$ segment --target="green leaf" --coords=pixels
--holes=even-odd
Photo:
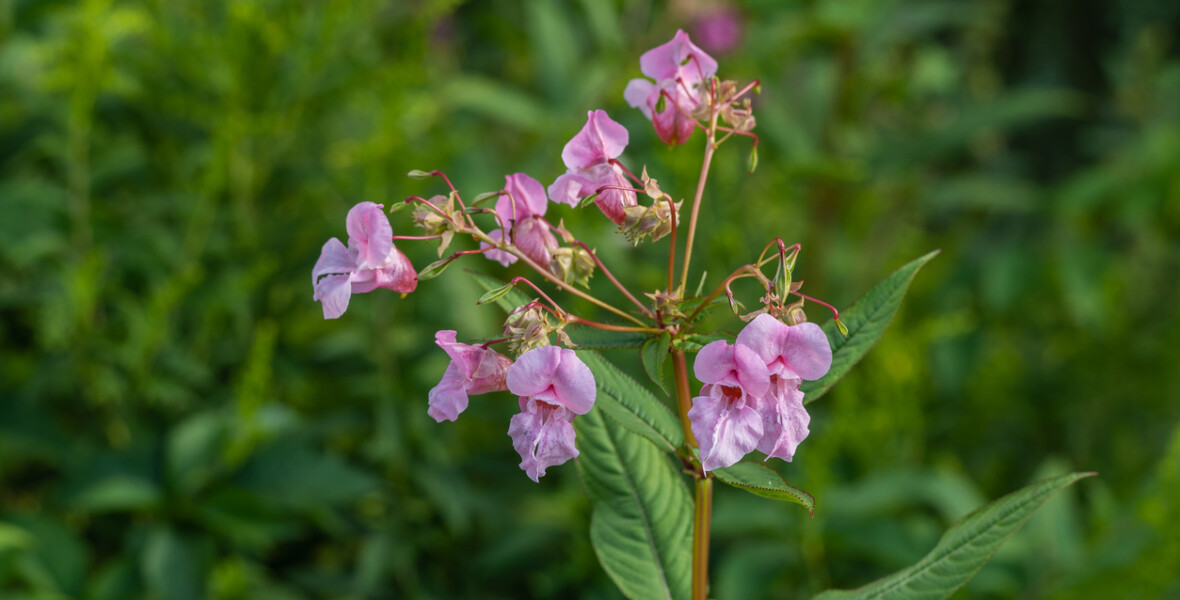
[[[420,180],[428,179],[434,176],[432,172],[424,171],[415,169],[410,171],[406,175],[407,177],[415,179]]]
[[[855,364],[871,349],[884,333],[897,311],[911,281],[919,269],[941,251],[935,250],[902,266],[870,290],[852,306],[841,313],[842,323],[838,324],[830,320],[822,326],[833,348],[833,361],[828,373],[818,381],[804,381],[800,389],[805,393],[804,404],[809,403],[820,397],[848,373]],[[848,335],[839,335],[840,325],[847,326]]]
[[[748,158],[747,164],[748,172],[753,175],[758,165],[758,149],[757,145],[753,145],[751,149]]]
[[[689,334],[680,339],[674,341],[673,345],[675,349],[687,352],[694,352],[698,351],[706,345],[714,341],[722,339],[726,339],[726,335],[719,333],[713,333],[711,334]]]
[[[448,256],[448,257],[437,260],[424,267],[417,275],[418,281],[423,281],[435,278],[443,272],[454,260],[455,256]]]
[[[565,330],[579,349],[589,350],[612,349],[622,349],[641,348],[645,342],[652,338],[651,334],[639,332],[623,332],[604,330],[582,325],[573,324],[566,327]]]
[[[574,420],[580,456],[577,460],[578,469],[593,503],[590,528],[591,542],[602,566],[626,597],[635,600],[662,599],[687,599],[691,591],[691,550],[693,507],[687,488],[666,455],[648,441],[608,421],[602,410],[594,410]]]
[[[946,532],[932,551],[916,564],[858,589],[845,591],[831,590],[818,595],[814,600],[891,600],[936,599],[948,597],[974,576],[999,548],[1043,503],[1062,489],[1080,479],[1095,475],[1094,473],[1073,473],[1034,484],[977,509]]]
[[[671,342],[670,334],[665,331],[658,336],[650,337],[643,345],[641,349],[641,360],[645,371],[649,377],[666,395],[670,395],[663,378],[665,360],[667,359]]]
[[[488,291],[477,301],[477,304],[483,304],[500,298],[507,294],[510,291],[514,289],[514,284],[508,283]]]
[[[530,302],[531,298],[520,290],[513,287],[503,295],[495,298],[496,304],[502,308],[505,312],[509,312]],[[480,285],[486,292],[490,292],[504,285],[504,282],[486,274],[477,271],[467,270],[466,272],[474,278],[478,285]]]
[[[815,501],[811,494],[789,485],[778,472],[760,463],[752,462],[739,462],[729,467],[712,471],[713,475],[720,481],[762,497],[798,503],[808,510],[809,514],[814,517]]]
[[[477,205],[482,202],[492,198],[497,198],[502,195],[503,191],[501,190],[494,191],[478,194],[473,200],[468,203],[472,206]]]
[[[650,440],[663,450],[673,452],[684,443],[684,435],[678,418],[668,407],[632,378],[618,369],[598,353],[579,349],[577,354],[593,372],[598,392],[595,404],[625,428]]]

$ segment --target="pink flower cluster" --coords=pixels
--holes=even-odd
[[[522,461],[520,466],[534,482],[545,475],[547,467],[559,465],[578,455],[572,421],[575,416],[587,413],[593,406],[596,392],[595,381],[590,369],[579,359],[574,351],[553,346],[545,346],[527,351],[514,362],[485,346],[456,343],[456,331],[444,330],[436,333],[436,342],[451,358],[451,362],[438,385],[429,392],[428,414],[438,422],[455,420],[468,407],[468,396],[507,390],[518,396],[520,413],[511,418],[508,433]]]
[[[695,126],[691,116],[701,103],[702,85],[715,75],[718,67],[716,60],[692,43],[685,31],[679,29],[671,41],[646,52],[640,58],[641,72],[652,80],[638,78],[630,81],[624,91],[624,97],[629,105],[640,110],[651,120],[660,139],[670,145],[683,144],[690,136]]]
[[[797,447],[809,433],[809,416],[802,403],[803,395],[799,388],[802,380],[816,380],[830,369],[832,354],[828,339],[820,327],[810,322],[789,326],[767,314],[761,314],[739,333],[734,344],[719,340],[706,345],[699,353],[694,363],[694,373],[704,384],[688,414],[693,432],[699,444],[703,467],[706,471],[731,466],[755,448],[768,456],[791,461]]]

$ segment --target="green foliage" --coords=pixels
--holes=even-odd
[[[595,352],[581,350],[577,353],[594,375],[598,391],[596,406],[621,426],[649,440],[665,451],[674,453],[684,442],[684,435],[677,417],[669,408],[633,379]]]
[[[1044,481],[1010,494],[993,503],[977,509],[945,533],[935,548],[924,558],[914,565],[893,575],[852,591],[830,591],[817,596],[817,600],[888,599],[938,599],[948,597],[967,582],[992,556],[1005,541],[1047,500],[1065,487],[1094,473],[1075,473]]]
[[[815,507],[815,499],[808,493],[787,484],[780,474],[766,466],[758,463],[743,461],[726,468],[715,470],[713,473],[718,480],[737,488],[745,490],[755,495],[767,498],[797,503],[806,508],[809,514],[814,515]]]

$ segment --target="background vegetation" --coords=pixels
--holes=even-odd
[[[468,195],[499,188],[506,173],[525,171],[548,183],[564,170],[558,154],[592,108],[603,108],[632,131],[626,163],[647,166],[669,192],[691,195],[701,139],[671,153],[621,97],[642,53],[683,27],[705,44],[710,11],[726,7],[742,27],[732,48],[710,47],[727,79],[759,79],[760,168],[746,176],[744,141],[723,148],[715,165],[696,264],[712,283],[775,236],[805,244],[800,263],[810,293],[844,307],[895,267],[936,247],[943,251],[918,277],[889,334],[852,375],[812,408],[812,433],[794,463],[775,466],[817,497],[817,515],[725,488],[717,492],[713,580],[718,598],[799,597],[832,586],[854,586],[913,562],[968,509],[1039,478],[1080,469],[1100,472],[1049,503],[959,595],[972,598],[1162,598],[1180,594],[1180,87],[1180,3],[1162,1],[751,0],[733,4],[631,0],[357,1],[0,0],[0,596],[37,599],[616,598],[586,538],[588,507],[573,467],[555,469],[537,486],[522,474],[505,432],[516,403],[505,394],[479,398],[458,423],[437,425],[425,415],[426,392],[440,377],[447,359],[432,343],[434,330],[453,327],[466,339],[495,334],[502,316],[495,307],[474,307],[481,290],[456,268],[402,300],[395,294],[358,295],[342,320],[324,322],[308,278],[323,241],[341,235],[349,206],[441,192],[441,184],[404,179],[409,169],[444,169]],[[638,290],[659,286],[663,249],[630,249],[595,211],[560,212]],[[416,266],[430,262],[432,247],[403,244]],[[465,266],[501,275],[497,265],[472,261]],[[736,330],[737,320],[718,314],[717,326]],[[394,231],[414,233],[401,212]]]

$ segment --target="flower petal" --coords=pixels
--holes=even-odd
[[[764,433],[757,446],[758,450],[766,454],[768,459],[773,457],[791,461],[798,446],[809,434],[810,417],[803,404],[803,393],[798,389],[799,379],[787,380],[775,377],[771,387],[771,393],[766,396],[760,408],[760,412],[762,416]]]
[[[693,399],[693,406],[688,413],[693,433],[699,444],[703,469],[710,470],[731,466],[756,447],[763,434],[762,418],[749,403],[743,400],[735,401],[722,390],[727,386],[711,385],[702,389],[702,395]]]
[[[551,259],[550,250],[558,247],[557,240],[551,232],[547,223],[540,219],[531,217],[517,223],[514,229],[514,242],[521,251],[532,260],[543,267],[547,268]]]
[[[591,194],[596,189],[581,171],[570,171],[558,177],[547,190],[551,201],[572,206],[576,206],[582,198]]]
[[[440,423],[445,420],[455,421],[458,415],[466,409],[469,403],[467,387],[468,379],[462,372],[462,368],[459,362],[452,362],[444,373],[440,383],[430,390],[428,396],[428,415]]]
[[[620,155],[628,144],[629,138],[627,130],[621,125],[614,121],[602,110],[588,111],[588,120],[581,130],[563,147],[562,157],[564,164],[571,169],[585,169],[598,164],[603,164]]]
[[[554,374],[553,385],[558,400],[573,413],[579,415],[587,413],[593,406],[596,395],[595,379],[590,369],[577,355],[572,349],[560,349],[560,361]]]
[[[494,210],[505,225],[534,216],[543,216],[547,210],[548,200],[545,189],[538,181],[524,173],[517,173],[506,176],[505,190],[509,193],[499,196]]]
[[[678,30],[672,40],[642,54],[640,60],[641,72],[655,80],[674,79],[679,77],[685,81],[697,82],[708,78],[715,74],[718,66],[716,60],[692,43],[688,35],[682,30]]]
[[[562,360],[561,348],[554,346],[544,346],[527,351],[521,355],[508,370],[506,381],[508,388],[513,394],[523,397],[531,397],[547,391],[552,387],[554,377]]]
[[[516,262],[518,258],[506,251],[498,249],[493,249],[483,253],[485,257],[500,263],[502,266],[507,267]],[[502,241],[504,237],[502,229],[495,229],[488,234],[493,240]],[[491,246],[485,242],[480,242],[480,248],[485,249]]]
[[[381,268],[374,269],[376,287],[380,287],[402,293],[410,293],[416,289],[417,281],[417,274],[407,256],[393,246]]]
[[[316,283],[313,298],[321,303],[325,319],[334,319],[339,317],[346,311],[352,291],[348,275],[328,275],[323,277]]]
[[[520,467],[533,481],[538,482],[540,477],[544,476],[548,467],[562,464],[580,454],[575,446],[575,433],[571,423],[574,414],[564,407],[538,402],[527,402],[522,398],[520,403],[522,412],[512,417],[508,432],[513,441],[513,446],[521,457]]]
[[[809,322],[805,322],[790,327],[790,337],[784,353],[787,364],[791,370],[804,379],[815,380],[824,376],[828,371],[832,362],[832,351],[829,340],[820,326]]]
[[[736,364],[733,358],[733,349],[731,344],[724,340],[717,340],[706,345],[699,351],[694,363],[694,373],[697,379],[707,384],[717,383],[725,379],[728,375],[736,370]]]
[[[624,91],[624,99],[631,107],[640,109],[646,118],[652,119],[652,111],[651,106],[655,104],[651,99],[652,95],[657,93],[657,88],[651,81],[646,79],[637,78],[631,80],[627,85]]]
[[[350,274],[356,269],[355,260],[341,241],[334,237],[324,244],[319,257],[313,269],[313,287],[321,276],[332,274]]]
[[[349,235],[349,245],[356,250],[358,257],[358,266],[374,268],[384,263],[393,246],[391,226],[382,206],[371,202],[360,202],[350,210],[346,219],[346,228]]]

